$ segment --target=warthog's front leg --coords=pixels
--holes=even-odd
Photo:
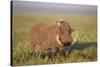
[[[61,46],[60,50],[61,52],[61,56],[66,57],[66,53],[63,46],[62,48]]]
[[[52,48],[51,52],[53,57],[56,56],[56,49],[54,48]]]

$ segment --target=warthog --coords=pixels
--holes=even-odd
[[[36,24],[32,27],[31,32],[31,36],[30,34],[31,38],[30,36],[31,40],[31,46],[42,51],[43,52],[47,51],[50,47],[51,51],[51,52],[53,56],[56,54],[56,48],[59,48],[61,52],[61,55],[65,56],[64,49],[65,46],[67,46],[67,47],[71,44],[73,40],[71,34],[73,30],[70,26],[69,23],[64,20],[60,20],[58,21],[57,22],[57,23],[53,25],[49,25],[45,23]]]

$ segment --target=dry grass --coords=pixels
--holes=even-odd
[[[12,65],[27,65],[31,64],[35,65],[40,64],[49,64],[62,63],[66,63],[81,62],[96,61],[97,59],[97,42],[96,25],[96,17],[83,16],[79,17],[81,16],[71,16],[67,17],[70,21],[71,22],[71,26],[76,29],[73,33],[72,36],[74,39],[76,34],[78,35],[78,39],[76,43],[74,43],[71,47],[70,45],[69,51],[66,51],[66,54],[67,56],[69,52],[69,56],[65,58],[59,55],[59,54],[58,52],[57,56],[51,59],[46,55],[44,58],[41,58],[41,54],[44,54],[39,51],[35,49],[33,49],[30,47],[29,32],[32,26],[37,23],[42,23],[44,22],[50,24],[54,24],[59,17],[53,16],[55,17],[40,17],[24,16],[13,16],[13,42],[12,47],[13,45],[12,50],[13,48],[12,55],[12,59],[13,57],[12,62],[13,60]]]

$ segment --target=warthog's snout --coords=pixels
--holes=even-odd
[[[72,42],[67,42],[62,44],[64,44],[64,47],[66,47],[70,46]]]

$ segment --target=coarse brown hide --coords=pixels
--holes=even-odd
[[[45,23],[41,23],[33,25],[32,29],[31,30],[30,38],[31,42],[31,47],[41,50],[42,52],[46,52],[48,48],[49,50],[49,47],[52,51],[52,55],[54,55],[56,51],[56,48],[60,48],[61,50],[62,55],[64,56],[65,55],[64,52],[64,48],[65,46],[69,46],[73,40],[71,34],[73,30],[72,29],[69,24],[69,23],[64,20],[61,20],[57,21],[57,23],[53,25],[50,25]]]

